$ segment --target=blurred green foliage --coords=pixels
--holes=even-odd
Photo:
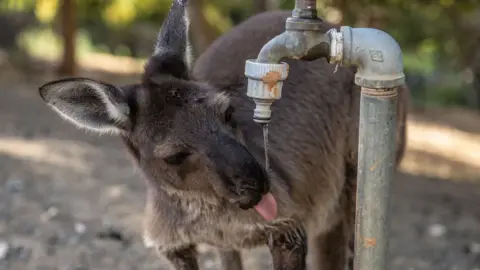
[[[459,75],[472,66],[472,56],[480,51],[480,0],[318,0],[319,12],[321,16],[328,19],[334,10],[341,14],[341,23],[345,25],[375,27],[388,32],[397,40],[403,49],[406,72],[416,76],[431,77],[438,72],[452,74],[454,78],[464,78]],[[78,50],[80,54],[95,51],[138,57],[146,57],[150,51],[142,51],[139,47],[148,47],[152,40],[171,4],[171,0],[76,0],[79,30],[78,41]],[[46,50],[52,53],[52,57],[60,55],[61,45],[58,34],[58,27],[55,23],[62,0],[0,0],[0,12],[29,11],[34,13],[39,25],[26,31],[18,37],[18,44],[33,53],[45,55]],[[203,0],[200,8],[208,27],[203,30],[208,31],[215,37],[223,33],[255,12],[253,3],[260,0]],[[442,104],[450,102],[463,103],[469,102],[462,93],[472,83],[471,78],[456,80],[454,84],[444,76],[436,76],[433,82],[418,84],[415,88],[431,93],[432,87],[436,93],[427,95],[429,99]],[[283,9],[293,9],[295,0],[276,0],[277,7]],[[145,40],[142,46],[136,43]]]

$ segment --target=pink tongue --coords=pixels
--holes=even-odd
[[[257,212],[263,217],[267,220],[270,221],[276,218],[277,212],[277,204],[275,199],[271,193],[266,193],[262,198],[260,202],[255,206],[254,207]]]

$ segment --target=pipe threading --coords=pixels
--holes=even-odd
[[[362,94],[368,95],[371,96],[384,97],[388,97],[397,96],[397,88],[389,88],[375,89],[364,87],[362,87],[361,90]]]

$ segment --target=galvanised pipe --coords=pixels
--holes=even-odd
[[[255,61],[259,63],[279,63],[283,58],[302,59],[307,59],[324,57],[328,57],[330,48],[329,45],[329,40],[326,35],[317,31],[306,31],[288,30],[275,37],[266,44],[264,45]]]
[[[362,87],[360,102],[360,114],[358,160],[357,200],[356,209],[355,249],[354,270],[382,270],[387,269],[388,253],[389,226],[390,186],[394,175],[395,157],[396,112],[397,100],[397,88],[383,89],[374,89]]]
[[[293,11],[293,17],[307,19],[313,19],[317,18],[317,5],[316,0],[296,0],[295,3],[295,7]]]
[[[358,169],[357,186],[354,270],[387,270],[389,226],[390,187],[394,176],[395,160],[395,149],[397,98],[397,88],[405,83],[401,49],[395,40],[385,32],[376,29],[366,28],[353,28],[344,26],[340,28],[340,33],[335,28],[328,31],[331,40],[330,62],[346,66],[356,66],[355,83],[361,87],[359,126]]]
[[[403,61],[402,52],[397,42],[388,34],[381,30],[370,28],[352,28],[348,26],[342,26],[339,31],[332,29],[328,31],[329,39],[331,44],[330,49],[330,63],[338,63],[344,66],[354,66],[358,67],[355,77],[355,83],[360,86],[374,89],[393,88],[404,84],[405,78],[403,71]]]
[[[312,0],[296,0],[296,5],[291,17],[287,18],[285,27],[286,31],[275,37],[262,47],[256,59],[251,59],[247,60],[245,68],[245,74],[249,81],[247,91],[247,95],[253,99],[256,105],[253,117],[254,121],[265,125],[269,123],[271,119],[271,106],[274,101],[281,98],[282,82],[288,75],[288,66],[284,63],[280,63],[281,59],[289,58],[293,59],[314,60],[323,57],[328,58],[330,50],[329,38],[322,30],[323,26],[323,22],[318,18],[316,8],[316,1]],[[270,90],[275,88],[275,92]],[[264,82],[267,78],[268,83]]]
[[[289,58],[307,60],[312,60],[324,57],[328,57],[330,49],[329,40],[325,33],[321,31],[324,25],[323,21],[318,18],[316,7],[316,0],[296,0],[295,6],[291,17],[287,18],[285,27],[286,31],[275,37],[262,47],[255,61],[259,63],[278,63],[285,58]]]
[[[312,9],[316,10],[316,0],[296,0],[295,3],[295,9]]]

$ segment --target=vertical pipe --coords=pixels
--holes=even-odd
[[[295,8],[304,9],[316,9],[316,0],[296,0],[295,4]]]
[[[388,218],[390,202],[390,186],[394,175],[395,155],[396,110],[397,102],[397,88],[385,89],[371,89],[362,87],[361,95],[358,160],[358,176],[356,212],[355,247],[355,270],[386,270],[387,265],[389,222]]]
[[[317,18],[317,5],[316,0],[296,0],[295,3],[295,7],[292,13],[292,17],[296,18],[309,19],[313,19]]]

